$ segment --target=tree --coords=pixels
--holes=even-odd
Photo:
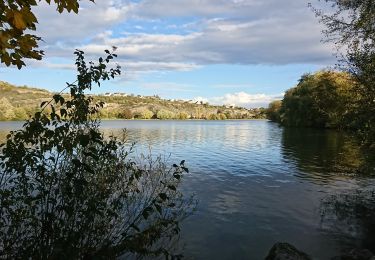
[[[38,43],[41,39],[41,38],[33,34],[28,33],[28,31],[36,31],[37,18],[31,8],[38,5],[41,0],[30,0],[26,1],[22,0],[0,0],[0,61],[7,66],[14,65],[18,67],[18,69],[25,65],[24,59],[33,59],[40,60],[43,55],[43,51],[39,49]],[[60,14],[64,11],[78,13],[79,9],[79,0],[54,0],[54,2],[57,6],[57,10]],[[51,0],[44,0],[50,5]],[[90,0],[89,1],[94,2],[94,0]]]
[[[282,105],[282,101],[281,100],[277,100],[270,103],[266,112],[267,116],[267,118],[271,120],[271,121],[280,122],[280,110]]]
[[[146,108],[141,108],[139,112],[134,113],[134,118],[141,119],[152,119],[152,118],[154,115],[154,113],[150,110]]]
[[[12,120],[13,119],[16,117],[15,113],[14,108],[7,98],[4,97],[0,99],[0,121]]]
[[[133,119],[133,115],[132,111],[128,108],[125,108],[123,111],[119,112],[118,117],[122,119]]]
[[[373,144],[375,140],[375,44],[375,4],[373,0],[324,0],[329,3],[334,10],[334,14],[327,14],[320,10],[314,9],[316,14],[327,28],[324,32],[328,41],[334,42],[339,50],[343,48],[344,52],[340,61],[341,68],[347,71],[356,79],[357,83],[354,90],[355,94],[359,94],[360,98],[355,105],[356,109],[353,112],[353,123],[358,129],[364,140],[369,144]]]
[[[185,112],[179,112],[178,115],[178,119],[180,120],[184,120],[188,119],[189,115]]]
[[[133,147],[121,139],[111,136],[105,137],[99,129],[98,113],[103,106],[103,102],[94,103],[93,97],[85,95],[85,91],[120,74],[120,67],[108,68],[109,63],[116,55],[108,50],[105,58],[99,58],[98,63],[84,61],[84,52],[76,50],[77,80],[66,87],[70,92],[70,98],[56,93],[51,100],[43,102],[39,111],[23,125],[22,129],[10,133],[0,150],[0,259],[7,259],[112,259],[119,257],[172,255],[170,251],[163,242],[173,240],[179,231],[179,221],[192,211],[192,200],[184,198],[178,188],[184,172],[189,172],[183,161],[170,167],[161,159],[150,156],[136,160],[129,156]],[[47,114],[47,106],[51,110]]]
[[[289,126],[333,128],[351,128],[350,121],[351,117],[349,113],[352,109],[351,104],[358,98],[352,93],[354,82],[350,75],[344,72],[325,71],[321,71],[311,75],[307,74],[302,76],[298,85],[294,88],[290,89],[285,93],[279,113],[279,117],[282,124]]]
[[[14,109],[15,119],[18,120],[26,120],[28,117],[28,115],[26,111],[23,107],[18,107]]]
[[[164,109],[162,109],[158,111],[157,114],[156,113],[158,119],[166,120],[170,119],[174,119],[176,116],[174,112]]]

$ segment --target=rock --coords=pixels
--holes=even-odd
[[[311,260],[311,259],[308,255],[303,252],[299,251],[298,249],[291,245],[287,243],[276,243],[271,249],[268,255],[265,259],[266,260]]]
[[[332,260],[375,260],[375,257],[372,252],[366,249],[353,249],[348,253],[344,255],[340,256],[335,256],[337,257],[332,258]]]

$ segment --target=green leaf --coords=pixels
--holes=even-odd
[[[176,191],[176,187],[172,185],[168,185],[167,187],[172,190],[175,191]]]
[[[77,139],[79,139],[79,143],[84,147],[88,145],[90,141],[90,136],[86,135],[82,135]]]
[[[134,225],[136,224],[131,224],[130,227],[131,227],[137,231],[140,232],[141,231],[138,226]]]
[[[72,162],[76,167],[80,167],[82,164],[80,160],[76,159],[72,159]]]
[[[67,110],[63,108],[61,110],[60,108],[60,113],[62,117],[68,116],[67,115]]]
[[[161,216],[162,212],[162,207],[158,204],[156,204],[154,205],[156,209],[159,213]]]
[[[154,210],[150,207],[146,207],[143,211],[142,214],[145,220],[146,219],[150,216],[150,213]]]
[[[167,194],[163,193],[160,193],[159,196],[163,201],[167,200],[168,198]]]

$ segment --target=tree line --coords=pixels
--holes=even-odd
[[[320,9],[311,7],[320,21],[326,28],[323,32],[327,41],[335,43],[339,60],[338,68],[340,72],[324,71],[309,75],[302,76],[297,86],[287,91],[283,100],[271,103],[268,109],[268,117],[272,120],[277,121],[284,125],[290,126],[326,127],[352,130],[356,132],[364,143],[374,148],[375,134],[375,16],[374,0],[325,0],[331,7],[333,12],[328,13]]]
[[[312,74],[306,74],[301,77],[297,86],[287,90],[282,100],[277,100],[270,103],[267,109],[267,118],[288,127],[305,127],[328,128],[352,131],[359,133],[365,142],[371,144],[374,139],[369,138],[373,133],[374,129],[368,128],[374,114],[363,113],[364,107],[369,105],[362,100],[367,98],[357,91],[359,82],[349,73],[329,70],[323,70]]]
[[[146,119],[175,120],[200,119],[209,120],[242,119],[260,119],[265,118],[265,109],[260,108],[256,109],[248,109],[240,107],[214,106],[207,103],[200,102],[194,103],[186,101],[180,100],[175,101],[162,99],[156,96],[148,96],[144,97],[135,95],[120,96],[92,95],[93,99],[98,102],[104,102],[105,106],[100,111],[98,115],[101,119]],[[52,96],[54,94],[44,90],[26,87],[17,87],[8,83],[0,81],[0,121],[19,120],[23,120],[27,119],[36,112],[40,110],[39,104]],[[64,94],[62,95],[68,99],[70,95]],[[51,109],[47,106],[46,110]]]

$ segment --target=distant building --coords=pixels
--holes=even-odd
[[[118,96],[123,97],[130,96],[126,93],[120,93],[116,92],[118,93],[112,93],[108,92],[103,95],[105,96],[115,96],[120,97]]]
[[[120,96],[125,97],[129,95],[125,93],[124,93],[114,93],[113,96]]]

